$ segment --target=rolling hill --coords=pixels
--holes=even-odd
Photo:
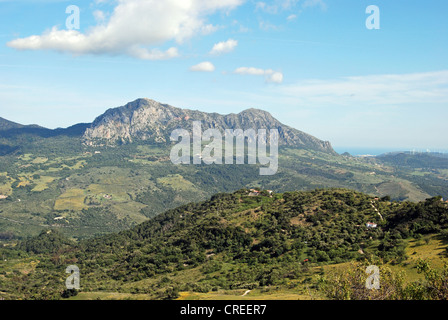
[[[446,231],[448,227],[448,204],[437,197],[418,203],[393,202],[344,189],[325,189],[303,192],[272,193],[266,190],[255,191],[244,189],[231,193],[216,194],[207,201],[187,204],[159,215],[129,230],[72,244],[55,229],[44,231],[32,238],[20,242],[14,247],[7,247],[0,250],[9,262],[0,264],[0,282],[4,297],[16,299],[56,299],[78,293],[64,291],[66,266],[75,264],[81,271],[81,295],[85,298],[94,297],[113,298],[142,296],[147,299],[171,299],[198,294],[219,295],[239,296],[251,291],[257,292],[259,298],[272,299],[288,296],[292,298],[310,298],[310,286],[314,295],[327,299],[329,292],[319,285],[319,279],[332,279],[329,266],[345,266],[345,274],[349,269],[348,263],[355,261],[373,262],[384,268],[391,267],[410,270],[420,263],[415,255],[423,256],[421,249],[408,247],[415,239],[440,239],[432,262],[437,262],[437,269],[446,257]],[[405,293],[395,292],[409,298],[430,289],[411,287]],[[389,291],[385,276],[380,283]],[[368,225],[375,222],[375,227]]]

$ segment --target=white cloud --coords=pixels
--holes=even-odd
[[[274,30],[279,30],[280,28],[280,27],[273,24],[269,22],[263,20],[259,22],[259,27],[260,29],[265,31]]]
[[[272,13],[272,14],[277,13],[277,7],[268,5],[264,2],[257,2],[256,5],[256,10],[260,10],[265,12]]]
[[[190,71],[201,72],[211,72],[215,71],[215,66],[210,62],[206,61],[193,66],[190,69]]]
[[[211,24],[210,24],[203,26],[201,32],[203,35],[207,35],[217,31],[217,30],[221,27],[217,26]]]
[[[303,105],[338,106],[352,106],[356,105],[361,106],[385,106],[419,104],[423,105],[448,103],[448,70],[423,73],[357,76],[326,80],[306,80],[292,85],[284,86],[279,89],[281,94],[288,96],[293,97],[297,103]]]
[[[297,17],[297,15],[296,14],[292,14],[288,16],[287,19],[289,21],[295,20]]]
[[[162,51],[158,49],[154,49],[148,50],[150,49],[143,48],[137,46],[131,47],[129,47],[128,54],[139,59],[144,60],[164,60],[174,58],[179,56],[178,49],[174,47],[172,47],[165,51]]]
[[[100,10],[97,10],[93,12],[93,15],[97,23],[103,23],[105,21],[106,17],[105,13],[104,12]]]
[[[234,72],[236,74],[242,75],[246,75],[265,76],[266,82],[281,83],[283,82],[283,75],[281,72],[275,71],[271,69],[262,69],[251,67],[239,67],[241,68],[237,68]]]
[[[269,4],[261,1],[257,2],[255,6],[256,10],[258,10],[271,14],[276,14],[282,11],[292,10],[296,5],[298,2],[298,0],[274,0],[269,2]]]
[[[283,81],[283,74],[280,72],[273,72],[272,74],[268,75],[268,80],[269,82],[278,83],[282,83]]]
[[[244,75],[265,75],[266,70],[250,67],[240,67],[235,70],[234,73]]]
[[[306,0],[302,5],[303,8],[314,7],[319,6],[322,10],[326,10],[327,8],[327,7],[326,3],[322,0]]]
[[[234,50],[238,44],[238,41],[237,41],[233,39],[229,39],[229,40],[215,44],[210,52],[210,54],[217,55],[225,53],[228,53]]]
[[[117,4],[107,23],[100,23],[84,33],[74,30],[59,30],[56,26],[41,35],[35,35],[10,41],[7,46],[21,50],[53,50],[75,54],[125,54],[150,59],[161,59],[178,56],[173,48],[163,52],[153,48],[174,40],[178,45],[198,34],[207,34],[217,29],[213,26],[206,23],[206,17],[220,10],[230,10],[240,5],[245,0],[117,0]],[[101,18],[98,12],[96,17]]]

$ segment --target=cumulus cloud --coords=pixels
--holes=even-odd
[[[238,41],[237,41],[233,39],[229,39],[229,40],[215,44],[210,52],[210,54],[217,55],[225,53],[229,53],[229,52],[233,51],[238,44]]]
[[[268,81],[271,82],[278,83],[282,83],[283,81],[283,74],[280,72],[274,72],[268,75]]]
[[[210,62],[206,61],[207,62],[202,62],[198,64],[191,67],[190,70],[190,71],[199,72],[212,72],[215,70],[215,66]]]
[[[40,35],[35,35],[10,41],[7,46],[21,50],[53,50],[75,54],[126,54],[140,58],[153,60],[170,58],[178,56],[177,49],[171,48],[166,51],[161,51],[155,48],[169,41],[174,41],[179,45],[195,35],[211,33],[216,29],[206,21],[208,16],[219,10],[230,10],[240,5],[244,0],[117,0],[117,4],[108,21],[99,23],[84,33],[76,30],[61,30],[56,27]],[[106,18],[97,12],[96,18]]]
[[[250,67],[240,67],[235,70],[234,73],[244,75],[265,75],[265,73],[266,71],[262,69]]]
[[[157,49],[148,49],[136,46],[134,46],[129,48],[128,53],[130,55],[136,58],[143,60],[164,60],[174,58],[179,56],[179,53],[177,48],[176,47],[172,47],[165,51],[162,51],[156,48]]]
[[[241,68],[237,68],[234,72],[236,74],[243,75],[247,75],[264,76],[267,82],[278,83],[282,83],[283,81],[283,75],[281,72],[275,71],[271,69],[262,69],[251,67],[239,67]]]

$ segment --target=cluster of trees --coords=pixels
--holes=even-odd
[[[74,245],[74,243],[70,241],[63,235],[59,231],[50,229],[48,230],[44,230],[37,236],[25,239],[19,242],[16,249],[37,254],[48,253],[53,253],[65,247]]]
[[[368,262],[359,263],[354,263],[347,269],[342,272],[338,271],[324,275],[319,278],[319,288],[328,298],[338,300],[448,300],[448,267],[447,263],[441,271],[435,270],[427,261],[419,260],[417,267],[418,273],[423,274],[425,279],[408,283],[405,282],[403,272],[394,272],[380,261],[376,261],[376,264],[381,264],[378,268],[378,278],[372,281],[377,281],[378,286],[373,288],[366,285],[367,282],[372,283],[367,272]]]
[[[14,238],[14,233],[10,231],[5,231],[7,232],[0,232],[0,240],[10,240]]]
[[[442,197],[439,196],[428,199],[426,201],[418,203],[404,202],[394,210],[394,214],[390,216],[387,222],[387,228],[390,230],[395,230],[401,234],[405,238],[419,234],[439,233],[444,229],[448,228],[448,205],[442,201]]]

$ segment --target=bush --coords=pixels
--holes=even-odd
[[[66,289],[62,292],[61,297],[64,298],[69,298],[73,296],[77,296],[78,295],[78,291],[75,289]]]

